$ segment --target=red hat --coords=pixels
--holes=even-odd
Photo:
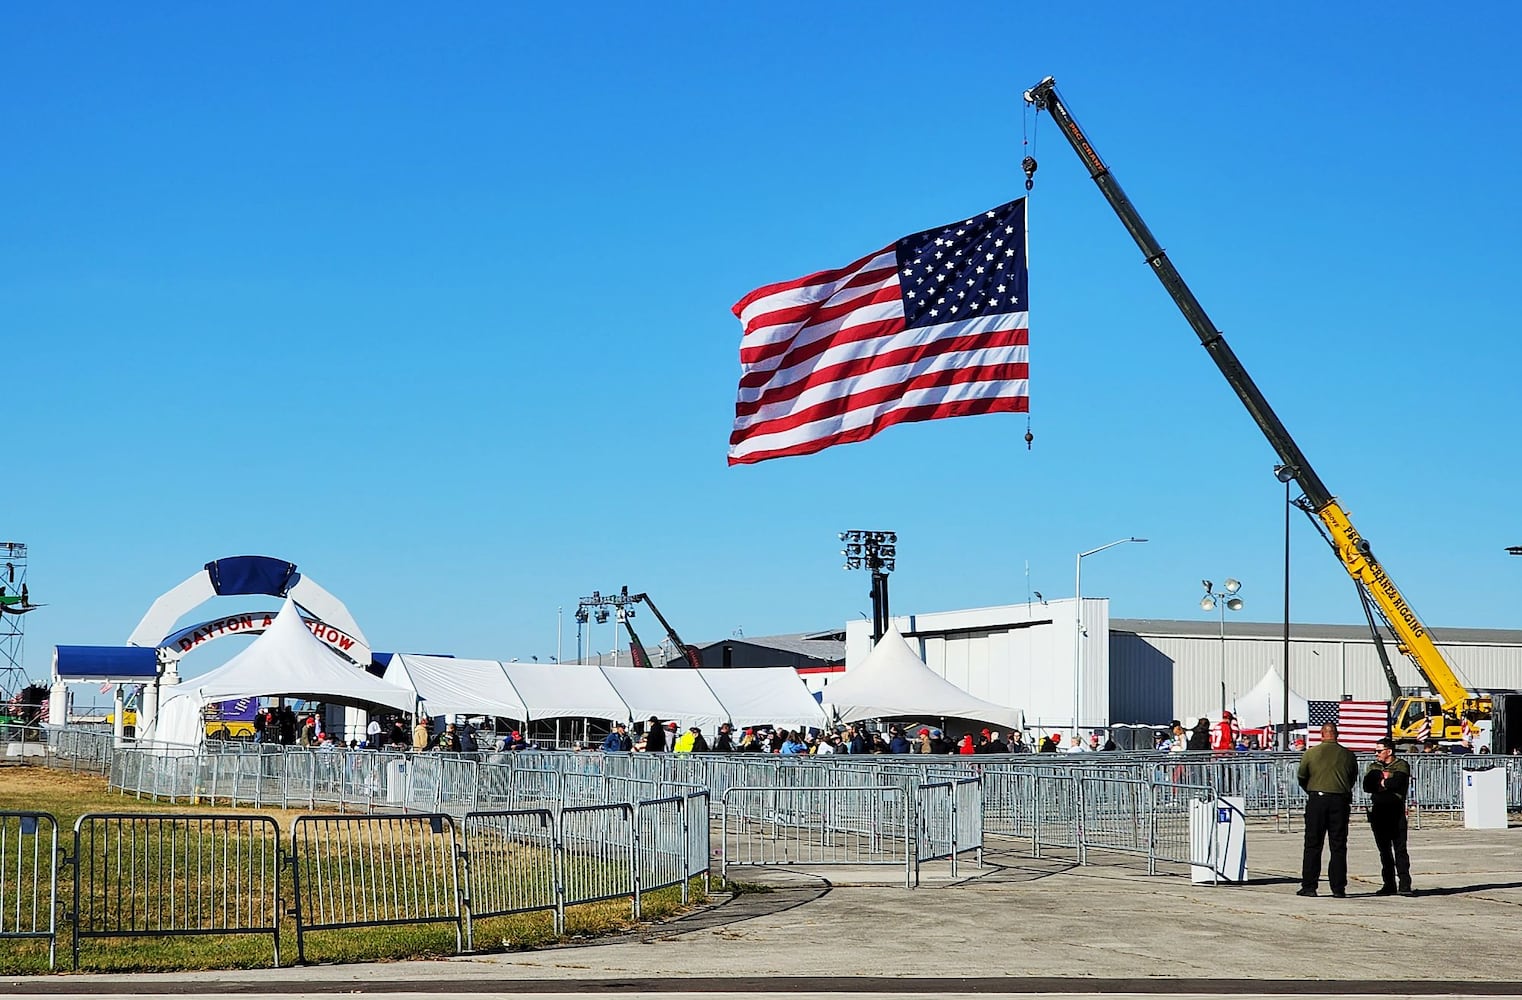
[[[981,730],[981,735],[985,736],[990,736],[991,732],[989,728],[985,728]]]
[[[512,731],[511,736],[515,739],[520,738],[520,731]]]
[[[666,724],[668,729],[675,731],[679,727],[675,721],[671,721]]]
[[[923,736],[928,736],[929,732],[928,728],[921,728],[916,735]]]
[[[1222,715],[1224,719],[1228,720],[1233,718],[1232,713],[1228,710],[1223,710]]]

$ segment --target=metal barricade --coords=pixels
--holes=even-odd
[[[632,897],[633,915],[637,920],[640,916],[639,865],[635,852],[634,806],[625,802],[603,805],[569,806],[560,811],[560,865],[563,905],[573,905],[626,896]]]
[[[1075,852],[1075,860],[1082,861],[1083,827],[1076,769],[1068,768],[1068,773],[1038,773],[1034,776],[1032,816],[1034,827],[1032,848],[1034,856],[1043,857],[1046,850],[1055,847],[1071,849]]]
[[[1128,778],[1115,778],[1093,771],[1076,772],[1082,835],[1079,860],[1086,865],[1090,849],[1096,848],[1113,852],[1146,855],[1150,852],[1149,818],[1151,799],[1146,782]]]
[[[721,799],[721,876],[726,878],[729,866],[812,864],[903,865],[906,888],[914,884],[913,799],[901,786],[878,785],[865,787],[825,788],[730,787]]]
[[[104,813],[82,815],[74,826],[73,965],[78,969],[81,939],[117,937],[244,934],[271,935],[275,962],[279,966],[279,897],[280,837],[277,823],[267,816],[178,814]]]
[[[711,792],[704,790],[686,793],[684,807],[687,823],[688,838],[686,875],[688,879],[702,875],[705,896],[710,889],[710,876],[712,865],[711,836]]]
[[[293,889],[299,961],[304,961],[304,935],[312,931],[399,924],[454,923],[457,951],[463,950],[463,924],[455,821],[447,814],[435,813],[394,816],[297,816],[292,822]]]
[[[1188,864],[1192,859],[1190,846],[1191,801],[1215,799],[1215,791],[1208,786],[1167,783],[1152,783],[1149,797],[1148,844],[1149,874],[1156,874],[1156,863],[1160,861]]]
[[[564,913],[557,874],[558,842],[555,818],[549,810],[535,809],[467,813],[462,820],[467,878],[466,901],[466,948],[473,948],[473,923],[476,919],[549,909],[554,912],[554,930],[557,936],[564,931]]]
[[[984,807],[981,815],[987,832],[1034,841],[1036,829],[1034,809],[1036,772],[1030,768],[1005,765],[985,767],[982,776],[982,783]]]
[[[677,795],[637,802],[634,807],[635,851],[638,867],[637,891],[641,893],[673,885],[681,885],[681,900],[684,905],[689,901],[687,876],[689,841],[684,796]]]
[[[948,781],[919,785],[915,791],[915,805],[914,884],[919,885],[921,863],[949,857],[952,878],[957,876],[958,840],[958,826],[956,820],[957,802],[954,783]]]
[[[58,868],[58,827],[56,818],[48,813],[28,811],[0,811],[0,938],[46,939],[48,946],[48,968],[53,969],[56,963]]]

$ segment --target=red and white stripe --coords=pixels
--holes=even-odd
[[[993,412],[1025,412],[1028,407],[1028,312],[998,313],[932,326],[906,329],[894,248],[889,247],[848,266],[758,288],[732,307],[743,326],[740,381],[728,461],[732,465],[817,452],[832,445],[864,440],[893,424]]]

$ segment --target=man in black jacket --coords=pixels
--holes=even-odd
[[[1406,802],[1411,776],[1409,765],[1395,756],[1393,739],[1383,738],[1378,741],[1376,758],[1363,778],[1363,789],[1372,797],[1368,815],[1372,831],[1381,859],[1382,886],[1377,895],[1415,895],[1411,880],[1407,842]]]

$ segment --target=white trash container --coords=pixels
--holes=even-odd
[[[390,762],[386,766],[386,800],[389,805],[405,805],[407,798],[407,762],[399,760]]]
[[[1499,767],[1487,767],[1482,769],[1461,771],[1464,827],[1468,829],[1507,829],[1506,784],[1506,769]]]
[[[1246,880],[1246,844],[1245,799],[1239,796],[1227,796],[1208,801],[1198,800],[1190,803],[1190,870],[1192,883],[1240,883]]]

